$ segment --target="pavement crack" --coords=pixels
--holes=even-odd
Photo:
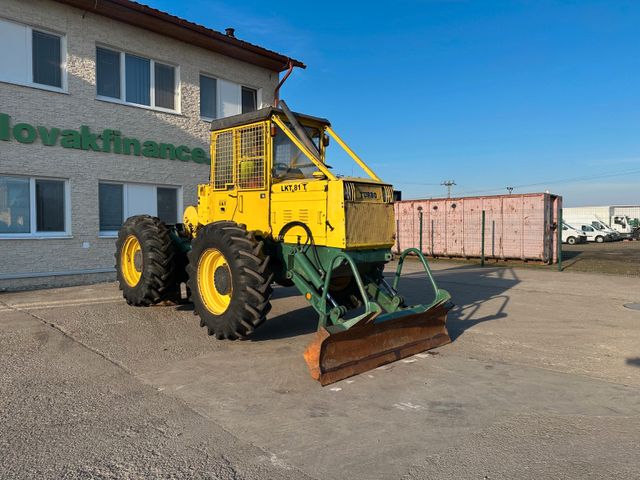
[[[111,358],[104,353],[72,336],[72,335],[54,323],[28,310],[23,310],[0,300],[0,305],[12,311],[28,315],[46,326],[59,332],[66,338],[95,354],[132,376],[135,376],[134,372],[129,369],[123,364]]]
[[[269,463],[264,460],[269,460],[272,465],[286,470],[290,470],[300,472],[300,478],[305,478],[311,480],[320,480],[297,466],[285,462],[279,459],[277,463],[274,463],[275,454],[267,449],[256,444],[252,440],[243,439],[229,430],[209,416],[190,405],[183,399],[178,396],[172,394],[168,391],[163,393],[157,390],[156,386],[152,383],[144,381],[138,374],[128,368],[123,364],[111,358],[104,353],[76,338],[56,324],[30,311],[18,308],[0,300],[0,305],[11,311],[28,315],[42,324],[57,331],[65,337],[83,348],[97,355],[108,362],[132,377],[142,386],[146,388],[151,388],[158,394],[171,398],[179,403],[186,409],[194,413],[206,421],[211,423],[224,432],[239,441],[255,449],[262,454],[257,456],[257,463]],[[222,460],[226,466],[231,470],[227,472],[231,474],[233,478],[238,478],[239,473],[232,464],[229,459],[223,456]],[[201,450],[206,456],[211,455],[205,450]],[[167,438],[166,434],[157,429],[161,433]]]

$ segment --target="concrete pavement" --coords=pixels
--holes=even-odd
[[[457,306],[450,314],[449,326],[454,342],[431,353],[421,354],[324,388],[310,380],[301,354],[315,327],[315,316],[293,289],[276,288],[270,319],[249,342],[216,341],[199,328],[190,306],[139,308],[127,307],[113,284],[0,295],[0,381],[1,455],[0,477],[61,476],[110,477],[287,478],[369,479],[380,478],[636,478],[640,467],[640,312],[625,309],[622,304],[640,300],[640,279],[600,275],[511,268],[481,268],[439,263],[435,271],[438,282],[452,293]],[[410,300],[419,301],[424,284],[411,262],[402,281]]]

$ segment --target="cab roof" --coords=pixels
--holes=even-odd
[[[216,131],[240,126],[266,120],[270,118],[273,113],[277,114],[286,119],[285,113],[280,109],[270,106],[251,112],[235,115],[211,121],[211,131]],[[320,124],[326,126],[330,126],[329,120],[323,118],[311,116],[295,112],[295,116],[303,123],[311,123]]]

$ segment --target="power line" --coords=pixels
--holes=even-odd
[[[510,187],[514,189],[520,189],[538,186],[554,185],[566,183],[572,183],[598,179],[603,178],[608,178],[620,176],[640,174],[640,170],[630,170],[610,173],[596,174],[585,176],[560,179],[543,181],[527,184],[511,185]],[[505,187],[496,187],[496,188],[477,190],[460,191],[460,195],[467,195],[498,192],[503,191]],[[397,186],[404,185],[436,186],[445,184],[444,182],[440,184],[397,181],[399,182],[393,182]]]
[[[603,174],[598,174],[586,176],[561,179],[545,181],[528,184],[513,185],[513,189],[529,188],[527,187],[542,186],[566,183],[572,183],[597,179],[636,174],[640,173],[640,170],[631,170],[622,172]],[[470,191],[464,191],[460,194],[470,194],[494,192],[503,190],[504,186],[491,189]]]

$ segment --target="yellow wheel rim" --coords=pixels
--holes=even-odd
[[[126,239],[122,248],[121,255],[121,269],[124,280],[129,286],[134,287],[138,284],[142,275],[143,265],[141,245],[135,235],[129,235]]]
[[[232,290],[231,272],[224,256],[218,249],[211,248],[204,251],[200,257],[197,270],[198,287],[200,295],[207,309],[212,313],[216,315],[220,315],[226,311],[230,303]]]

